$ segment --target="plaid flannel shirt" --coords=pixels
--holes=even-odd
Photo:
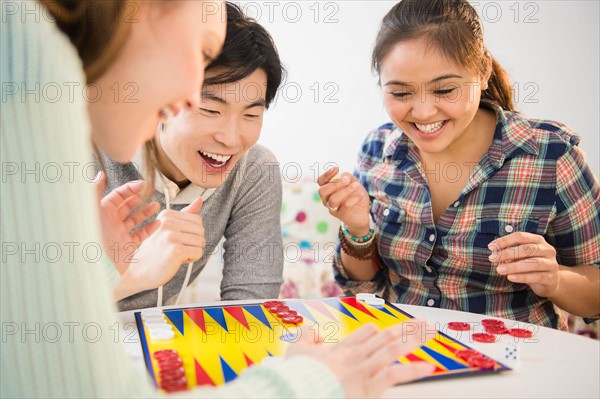
[[[369,134],[362,147],[355,174],[369,193],[371,200],[371,215],[378,228],[378,272],[372,281],[351,281],[341,265],[339,245],[333,263],[336,281],[349,295],[361,292],[380,292],[390,301],[408,304],[437,307],[497,316],[566,330],[566,322],[550,300],[537,296],[527,285],[510,282],[505,276],[499,275],[488,258],[492,252],[486,246],[500,236],[519,231],[542,235],[556,249],[558,263],[565,266],[592,265],[600,268],[600,187],[578,146],[579,138],[563,124],[528,118],[518,113],[505,111],[495,104],[482,101],[481,105],[492,109],[497,113],[498,120],[492,145],[476,166],[460,196],[445,211],[436,225],[434,221],[428,187],[416,146],[392,124],[382,126]],[[456,176],[456,171],[442,168],[441,175]]]

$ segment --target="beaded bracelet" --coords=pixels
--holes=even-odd
[[[357,236],[350,234],[350,233],[345,223],[342,222],[340,228],[342,233],[354,243],[359,244],[364,244],[369,242],[373,239],[375,231],[373,225],[370,226],[368,234],[361,236]]]
[[[338,237],[339,235],[341,249],[348,255],[359,260],[369,260],[374,256],[376,247],[376,238],[375,234],[371,234],[370,240],[362,243],[356,243],[352,241],[348,240],[347,235],[343,232],[342,227],[340,227]]]

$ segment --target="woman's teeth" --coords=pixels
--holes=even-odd
[[[422,132],[428,134],[435,132],[440,129],[443,125],[445,121],[435,122],[437,123],[427,124],[426,125],[415,123],[415,126]]]
[[[224,166],[231,158],[231,156],[220,155],[211,153],[208,153],[203,151],[199,151],[203,156],[211,159],[216,161],[218,163],[213,165],[219,167]]]

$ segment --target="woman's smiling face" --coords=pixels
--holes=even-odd
[[[471,134],[476,134],[469,128],[479,108],[481,92],[487,84],[485,78],[467,68],[457,65],[446,58],[435,48],[422,39],[398,43],[383,60],[380,71],[380,79],[384,95],[384,104],[387,112],[396,126],[402,130],[414,143],[421,153],[439,154],[450,151],[455,147],[467,143]]]
[[[198,107],[198,95],[204,76],[204,69],[218,55],[225,40],[226,27],[224,18],[225,6],[222,0],[214,1],[198,1],[140,2],[136,17],[139,21],[133,24],[119,54],[104,74],[93,84],[101,94],[98,101],[89,102],[89,109],[93,141],[114,160],[120,162],[129,162],[143,143],[153,138],[163,108],[175,114],[187,107]]]
[[[203,87],[199,108],[190,110],[185,110],[171,120],[159,134],[157,138],[159,169],[170,179],[177,182],[189,181],[198,186],[208,188],[218,187],[225,181],[239,160],[257,141],[260,135],[266,103],[267,75],[262,69],[258,69],[245,78],[236,82]],[[217,69],[207,72],[207,77],[218,75],[221,71]]]

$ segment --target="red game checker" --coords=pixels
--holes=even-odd
[[[156,360],[167,359],[174,359],[178,357],[178,352],[175,350],[160,350],[156,352],[155,352],[153,356]]]
[[[267,301],[263,303],[263,307],[264,306],[267,308],[280,304],[284,304],[283,302],[279,301]]]
[[[180,358],[176,358],[174,359],[167,359],[160,361],[159,361],[158,365],[161,370],[175,369],[179,368],[183,366],[183,360]]]
[[[161,381],[168,380],[175,380],[185,376],[185,369],[182,367],[178,368],[172,369],[161,369],[159,372],[159,376],[161,380]]]
[[[470,358],[475,356],[479,356],[482,354],[481,353],[475,350],[471,349],[466,349],[468,350],[461,350],[456,352],[456,356],[463,360],[468,362]]]
[[[496,341],[496,337],[494,335],[487,333],[473,333],[472,336],[473,340],[478,342],[485,343],[493,343]]]
[[[470,329],[470,324],[465,322],[449,322],[448,324],[448,328],[452,330],[459,331],[469,331]]]
[[[529,330],[525,329],[517,328],[512,328],[514,329],[510,329],[509,334],[512,336],[520,338],[530,338],[533,336],[533,332]]]
[[[277,312],[277,316],[281,318],[288,317],[297,316],[298,314],[297,312],[288,308],[287,310],[285,309],[283,309]]]
[[[484,327],[491,326],[491,325],[498,326],[504,326],[504,322],[500,320],[494,319],[483,319],[481,322]]]
[[[494,369],[496,365],[496,363],[493,359],[480,355],[478,356],[474,356],[469,359],[468,362],[472,367],[476,367],[482,369]]]
[[[484,326],[486,333],[500,335],[504,334],[508,334],[510,330],[505,326],[503,325],[487,325],[489,326]]]
[[[303,317],[298,315],[299,316],[292,316],[284,317],[282,320],[284,323],[297,325],[299,324],[303,321]]]
[[[289,310],[289,307],[282,303],[278,304],[276,304],[266,308],[272,313],[276,313],[280,311],[287,310]]]
[[[160,387],[161,388],[168,392],[174,392],[183,390],[187,390],[188,386],[187,385],[187,377],[183,377],[177,380],[161,382]]]
[[[168,391],[175,389],[179,390],[179,388],[183,389],[187,389],[188,387],[187,382],[187,378],[186,377],[182,377],[179,379],[169,380],[165,380],[160,382],[159,387]],[[179,382],[183,380],[186,381],[185,383],[181,382]]]

